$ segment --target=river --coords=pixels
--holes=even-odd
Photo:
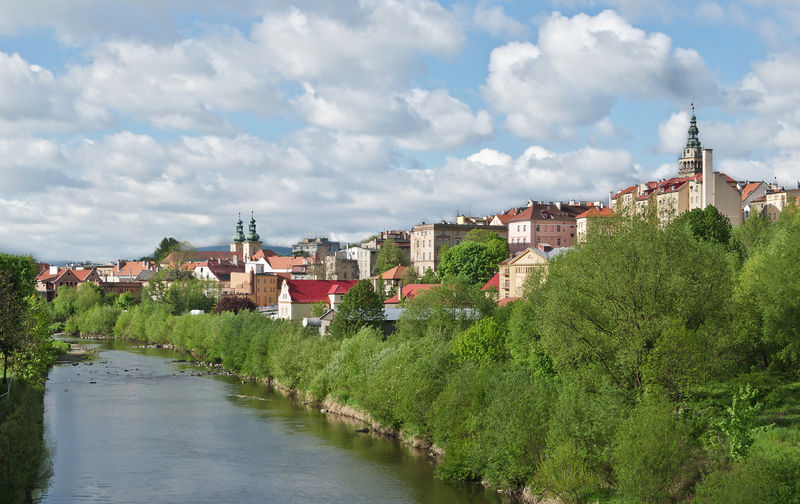
[[[450,484],[434,478],[434,467],[425,456],[391,441],[355,432],[354,425],[298,404],[262,384],[242,383],[238,379],[220,376],[193,376],[190,364],[178,361],[188,356],[166,350],[138,349],[125,342],[112,341],[93,343],[100,353],[93,359],[76,365],[55,366],[50,373],[45,396],[45,430],[52,459],[52,477],[40,500],[45,503],[361,503],[500,503],[499,495],[478,485]]]

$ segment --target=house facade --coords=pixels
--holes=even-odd
[[[555,248],[545,243],[541,243],[536,246],[527,249],[515,256],[500,263],[498,279],[498,296],[499,300],[507,298],[518,298],[522,296],[526,279],[535,270],[542,270],[546,276],[548,263],[554,258],[566,252],[570,248],[566,247]]]
[[[546,243],[558,248],[573,246],[577,232],[576,217],[591,208],[587,205],[575,204],[532,202],[532,204],[507,221],[508,231],[508,242],[509,252],[512,256],[541,243]]]
[[[463,242],[468,232],[474,229],[482,229],[497,232],[500,237],[505,239],[507,235],[507,228],[503,226],[472,224],[458,224],[442,222],[429,224],[423,223],[414,226],[411,233],[411,251],[410,260],[419,275],[423,275],[428,268],[436,271],[440,258],[441,247],[446,245],[450,247]]]
[[[310,317],[313,304],[324,303],[328,306],[342,300],[338,296],[342,297],[355,285],[357,281],[309,280],[283,280],[278,300],[278,318],[288,320],[301,320],[306,317]],[[333,301],[329,294],[333,290]]]

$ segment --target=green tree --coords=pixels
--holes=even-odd
[[[63,285],[58,288],[56,297],[53,300],[51,304],[53,316],[55,320],[62,322],[66,321],[68,317],[74,313],[75,309],[75,301],[77,298],[77,289]]]
[[[557,368],[569,367],[603,375],[625,391],[641,391],[646,383],[658,383],[668,378],[645,373],[645,368],[666,370],[667,366],[652,364],[652,359],[662,356],[670,357],[664,353],[652,353],[669,329],[684,328],[703,339],[709,369],[725,364],[721,352],[732,316],[732,264],[725,248],[715,242],[695,239],[685,226],[660,226],[654,222],[634,218],[621,221],[614,233],[590,235],[582,246],[550,263],[547,281],[540,290],[542,343]],[[674,348],[680,352],[692,351],[687,348]]]
[[[453,342],[453,352],[458,359],[479,362],[485,360],[503,361],[507,358],[508,352],[506,342],[506,331],[491,317],[485,317],[475,323],[456,337]]]
[[[250,298],[238,296],[224,296],[220,298],[215,307],[213,313],[218,314],[227,311],[232,312],[236,314],[244,310],[255,311],[257,307],[253,301]]]
[[[180,248],[181,243],[176,239],[172,237],[164,237],[157,247],[153,253],[153,259],[156,264],[160,264],[162,260],[168,256],[173,250]]]
[[[465,241],[446,250],[441,256],[437,273],[443,278],[452,277],[460,277],[473,284],[482,284],[489,280],[496,271],[498,262],[496,257],[493,257],[486,244],[470,241]]]
[[[789,368],[800,361],[800,249],[797,245],[800,241],[800,214],[786,214],[778,224],[769,243],[757,249],[746,261],[739,276],[736,294],[738,319],[736,324],[743,329],[738,339],[753,346],[765,366],[774,364]]]
[[[127,310],[133,307],[138,302],[135,296],[129,292],[122,292],[114,301],[114,306],[122,310]]]
[[[361,280],[344,295],[330,328],[331,334],[338,338],[352,335],[358,332],[362,327],[369,326],[379,329],[384,318],[383,303],[380,297],[374,290],[370,281],[366,280]]]
[[[3,355],[3,385],[7,380],[8,360],[24,343],[29,325],[29,306],[28,297],[34,294],[34,283],[37,271],[37,265],[30,256],[19,256],[0,253],[0,351]]]
[[[733,233],[731,223],[728,217],[720,213],[718,209],[711,205],[709,205],[704,209],[697,208],[682,214],[673,221],[676,225],[686,225],[696,238],[704,240],[711,240],[724,245],[729,245]]]
[[[405,252],[391,239],[386,239],[378,250],[376,257],[376,262],[373,269],[373,274],[379,274],[399,265],[409,266],[410,262]]]

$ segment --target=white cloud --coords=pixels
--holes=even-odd
[[[540,28],[538,44],[513,42],[492,51],[484,96],[496,111],[506,115],[506,127],[519,137],[531,139],[550,139],[572,134],[572,128],[593,123],[605,118],[618,98],[704,97],[710,103],[716,92],[716,85],[703,60],[695,51],[678,48],[672,50],[670,37],[660,33],[647,33],[634,27],[613,11],[604,11],[596,16],[581,14],[568,18],[557,13],[548,18]]]
[[[561,154],[533,145],[517,158],[496,150],[484,149],[464,158],[453,158],[437,168],[414,167],[398,156],[387,139],[308,128],[287,138],[285,146],[243,135],[230,138],[211,135],[187,137],[162,143],[149,136],[122,132],[75,144],[61,144],[29,137],[7,147],[0,143],[0,152],[7,154],[2,170],[19,171],[20,162],[54,173],[70,173],[69,179],[53,179],[45,194],[42,187],[31,188],[41,195],[36,204],[19,188],[0,194],[0,244],[6,251],[18,246],[23,235],[27,249],[41,259],[108,259],[120,256],[137,257],[151,251],[163,236],[173,236],[200,245],[227,243],[238,211],[253,210],[266,244],[287,244],[307,233],[324,233],[344,237],[365,236],[383,227],[407,228],[422,219],[451,218],[456,207],[474,206],[488,212],[523,203],[529,198],[603,198],[609,188],[630,183],[637,173],[629,152],[586,148]]]
[[[496,5],[492,6],[485,1],[479,1],[473,12],[472,20],[475,26],[480,29],[487,32],[495,37],[506,39],[526,39],[530,31],[528,27],[506,14],[501,6]]]

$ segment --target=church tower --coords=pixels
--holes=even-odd
[[[243,259],[245,262],[254,254],[262,249],[262,243],[259,236],[256,231],[256,223],[251,211],[251,218],[249,222],[249,231],[245,238],[243,245]]]
[[[698,136],[699,131],[697,127],[696,118],[694,111],[694,105],[691,104],[692,112],[690,122],[690,126],[688,131],[689,137],[683,151],[683,155],[679,160],[679,177],[688,177],[702,172],[703,163],[702,162],[702,148]]]
[[[235,252],[236,258],[241,258],[243,254],[243,246],[245,239],[243,231],[243,222],[241,218],[241,214],[239,212],[239,217],[236,226],[236,231],[233,238],[232,242],[230,244],[230,251]]]

